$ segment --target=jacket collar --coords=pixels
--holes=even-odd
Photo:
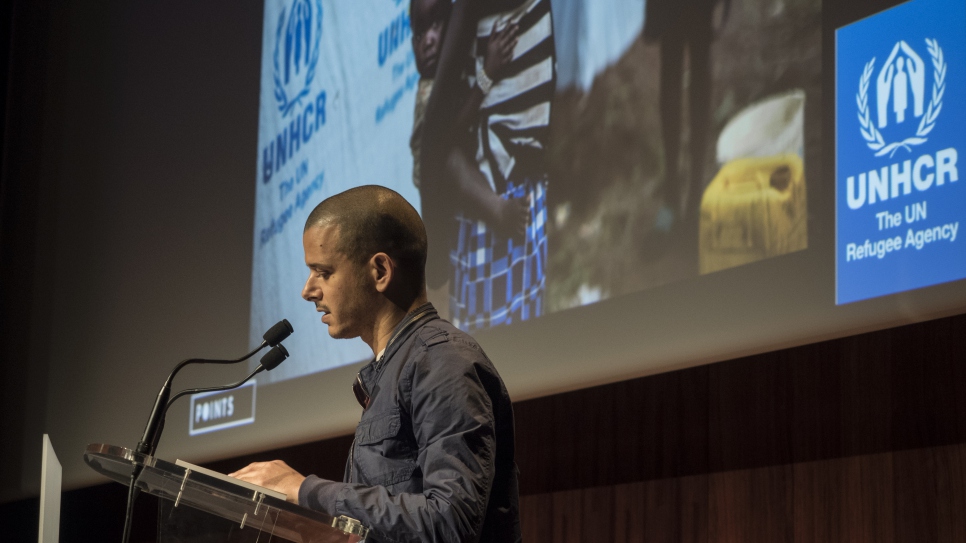
[[[395,327],[381,357],[375,358],[360,370],[359,374],[364,383],[368,388],[387,360],[391,358],[401,345],[405,343],[419,328],[424,323],[438,318],[438,314],[433,305],[428,301],[407,314]]]

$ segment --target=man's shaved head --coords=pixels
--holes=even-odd
[[[308,217],[303,232],[319,227],[336,226],[339,234],[337,250],[349,258],[362,265],[378,252],[386,253],[398,267],[406,285],[417,293],[421,292],[425,282],[425,268],[427,249],[427,238],[425,228],[419,214],[402,196],[390,189],[375,185],[368,185],[353,188],[328,198],[317,205]]]

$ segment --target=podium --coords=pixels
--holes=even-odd
[[[223,541],[240,542],[262,542],[290,541],[294,543],[358,543],[366,538],[369,531],[356,520],[344,516],[332,517],[230,482],[226,481],[122,447],[103,444],[91,444],[86,449],[84,459],[91,468],[115,481],[129,486],[134,470],[140,470],[136,483],[140,491],[160,497],[159,543]]]

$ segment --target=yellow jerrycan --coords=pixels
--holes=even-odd
[[[804,249],[808,246],[806,185],[803,158],[804,91],[793,91],[763,100],[746,108],[733,117],[719,136],[717,148],[717,160],[722,166],[703,194],[700,207],[699,230],[699,272],[705,274]]]

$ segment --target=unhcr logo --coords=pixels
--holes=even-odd
[[[321,0],[295,0],[289,12],[283,8],[279,16],[276,31],[273,64],[274,95],[282,117],[286,117],[296,105],[309,95],[311,85],[315,75],[320,53],[319,47],[322,30],[322,9]]]
[[[910,0],[836,29],[835,171],[836,304],[844,304],[966,278],[966,255],[959,226],[966,220],[966,209],[962,204],[966,187],[960,180],[959,155],[966,141],[961,119],[966,119],[965,71],[966,37],[961,24],[966,18],[966,4],[961,0]]]
[[[866,64],[860,79],[858,92],[856,96],[861,134],[869,148],[875,151],[875,156],[892,155],[900,148],[911,152],[911,147],[925,143],[942,109],[947,67],[942,50],[935,39],[925,39],[933,71],[933,82],[928,104],[924,107],[926,96],[926,65],[921,56],[905,41],[897,41],[875,79],[875,123],[868,98],[876,61],[874,57]],[[905,138],[887,143],[882,131],[891,128],[888,133],[894,133]]]

